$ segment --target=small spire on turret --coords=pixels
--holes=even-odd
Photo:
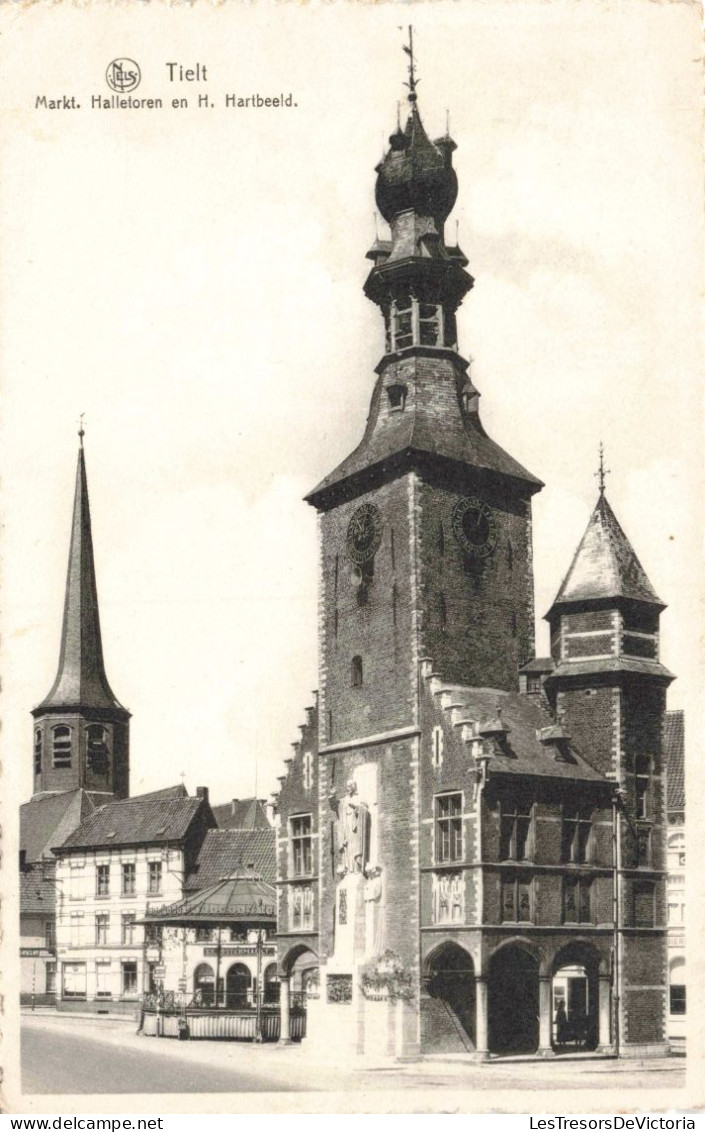
[[[81,412],[79,419],[79,427],[78,434],[80,442],[80,447],[83,448],[83,440],[85,433],[84,429],[83,424],[85,413]]]

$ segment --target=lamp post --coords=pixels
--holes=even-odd
[[[259,926],[257,930],[256,959],[256,987],[257,987],[255,1000],[256,1014],[256,1027],[255,1042],[262,1042],[261,1021],[262,991],[262,954],[263,946],[262,933],[263,929]]]

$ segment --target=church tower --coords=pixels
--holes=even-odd
[[[665,866],[665,772],[663,749],[667,687],[674,678],[659,660],[659,617],[665,606],[656,594],[605,495],[603,466],[599,497],[565,579],[548,614],[554,670],[545,685],[558,716],[584,760],[617,785],[616,825],[618,890],[617,1002],[620,1048],[626,1054],[632,1046],[643,1052],[665,1040],[666,907],[663,873]]]
[[[534,653],[531,497],[543,485],[486,435],[479,416],[479,396],[458,346],[456,311],[473,284],[461,247],[445,245],[444,225],[456,201],[458,186],[451,159],[456,146],[448,134],[431,142],[420,118],[412,57],[407,122],[391,135],[388,152],[377,167],[376,202],[392,233],[389,240],[377,239],[367,256],[373,263],[364,290],[379,308],[384,324],[385,344],[362,443],[307,496],[319,512],[321,549],[320,713],[321,743],[337,743],[414,724],[419,660],[431,656],[435,671],[446,681],[509,690],[518,690],[518,670]]]
[[[77,470],[59,662],[56,678],[47,697],[34,709],[33,776],[34,795],[83,789],[97,796],[100,802],[129,795],[129,713],[118,701],[110,687],[105,670],[103,657],[82,430]]]

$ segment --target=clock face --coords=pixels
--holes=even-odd
[[[360,565],[372,559],[380,545],[382,534],[382,519],[379,509],[373,504],[367,503],[360,506],[354,513],[349,523],[347,534],[347,551],[350,558],[356,565]]]
[[[486,557],[494,551],[497,540],[496,522],[490,508],[475,496],[459,500],[454,507],[452,519],[453,532],[460,546],[467,554],[478,557]]]

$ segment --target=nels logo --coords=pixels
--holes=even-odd
[[[117,93],[128,93],[136,89],[141,79],[141,73],[138,64],[129,58],[119,58],[112,61],[108,66],[106,72],[106,80],[109,87]]]

